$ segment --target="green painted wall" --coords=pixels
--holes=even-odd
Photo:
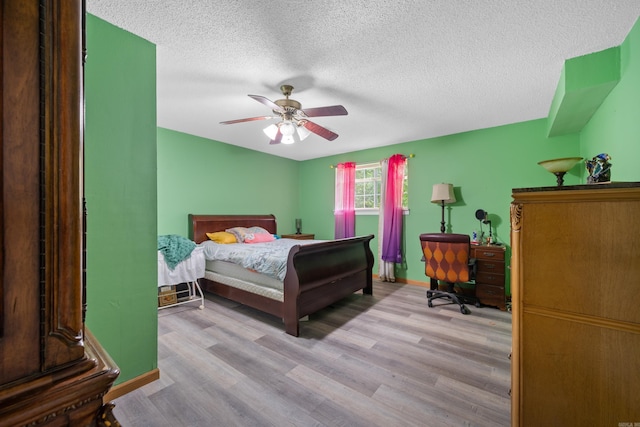
[[[300,216],[307,225],[307,232],[314,232],[321,238],[333,238],[334,170],[329,167],[342,161],[368,162],[377,161],[396,153],[416,155],[409,160],[409,214],[405,216],[404,239],[406,262],[396,273],[397,277],[426,283],[418,238],[419,233],[440,231],[441,207],[430,202],[432,185],[441,182],[453,183],[457,202],[446,207],[447,230],[454,233],[470,234],[481,227],[474,215],[477,209],[486,209],[492,222],[494,237],[501,242],[509,244],[509,213],[512,189],[523,187],[554,186],[556,178],[537,164],[540,160],[579,155],[579,142],[577,134],[547,138],[546,120],[542,119],[534,121],[400,144],[303,162],[300,169],[301,194],[300,203]],[[377,234],[378,216],[356,216],[356,234]],[[565,178],[565,185],[579,184],[580,168],[575,167]],[[372,248],[377,255],[378,238],[372,242]],[[482,229],[488,234],[487,225]]]
[[[85,142],[85,188],[87,215],[87,325],[121,368],[118,384],[157,368],[157,273],[156,116],[155,45],[93,16],[87,15],[87,61],[85,67],[85,99],[86,119]]]
[[[622,73],[621,80],[581,132],[581,156],[590,159],[599,153],[606,152],[612,157],[611,180],[616,181],[640,181],[640,169],[637,164],[640,156],[640,19],[632,29],[621,46],[621,53]]]
[[[188,214],[274,214],[278,222],[278,232],[282,234],[295,232],[295,221],[299,203],[298,162],[195,136],[166,129],[159,128],[157,149],[158,169],[158,234],[176,234],[187,236],[188,228]]]

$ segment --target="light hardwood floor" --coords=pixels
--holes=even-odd
[[[301,337],[287,336],[279,319],[209,294],[203,311],[189,304],[159,311],[159,361],[161,379],[115,400],[115,414],[123,426],[367,426],[508,426],[510,415],[509,398],[510,378],[511,314],[491,307],[470,307],[472,314],[463,316],[455,305],[444,305],[428,309],[425,294],[426,288],[406,284],[374,282],[374,296],[355,294],[301,323]]]

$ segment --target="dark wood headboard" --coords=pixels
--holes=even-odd
[[[247,227],[258,226],[264,228],[273,234],[277,234],[277,226],[275,216],[271,214],[267,215],[201,215],[189,214],[189,238],[196,243],[200,243],[208,239],[206,233],[218,232],[234,227]]]

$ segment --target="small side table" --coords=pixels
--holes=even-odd
[[[281,238],[285,238],[301,240],[311,240],[315,239],[315,234],[306,234],[303,233],[299,234],[285,234],[281,235]]]

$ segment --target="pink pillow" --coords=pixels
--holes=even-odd
[[[244,243],[255,243],[270,242],[275,240],[275,238],[272,234],[262,233],[256,233],[252,234],[246,234],[244,238]]]

